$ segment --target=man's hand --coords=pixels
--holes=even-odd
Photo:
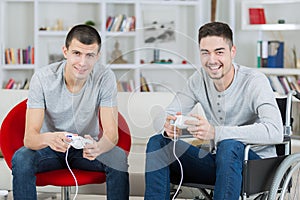
[[[203,140],[210,140],[215,138],[215,128],[202,116],[195,114],[190,115],[198,119],[199,121],[188,120],[187,119],[186,124],[189,125],[187,129],[193,136],[194,137]]]
[[[173,125],[169,122],[172,121],[174,122],[176,120],[176,116],[167,116],[166,123],[165,121],[164,128],[166,133],[169,138],[174,139],[174,125]],[[182,133],[181,129],[180,129],[176,127],[176,138],[178,138]],[[176,113],[179,114],[181,113]]]
[[[49,147],[54,150],[60,152],[66,152],[68,148],[69,144],[66,142],[71,142],[71,139],[66,137],[66,134],[70,134],[71,133],[63,132],[52,132],[50,133],[44,133],[45,139]]]
[[[98,144],[90,135],[85,135],[84,137],[94,142],[91,144],[86,144],[83,150],[83,157],[90,160],[95,160],[97,156],[99,156],[101,153],[101,149],[99,149]]]

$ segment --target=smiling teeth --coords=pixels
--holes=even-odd
[[[208,66],[213,70],[218,69],[220,67],[218,66]]]

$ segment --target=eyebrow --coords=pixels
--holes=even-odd
[[[86,53],[86,55],[93,55],[93,56],[97,55],[97,53],[91,52],[90,53]],[[74,53],[83,53],[77,50],[70,50]]]
[[[214,49],[214,51],[226,50],[225,49],[224,47],[222,47]],[[200,49],[200,51],[210,52],[207,50],[207,49]]]

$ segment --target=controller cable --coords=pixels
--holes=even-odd
[[[75,183],[75,187],[76,189],[73,199],[74,200],[76,199],[78,192],[78,183],[75,175],[70,167],[67,159],[68,157],[69,150],[71,146],[69,143],[68,150],[67,148],[65,159],[67,167],[71,174],[74,179]]]
[[[177,161],[178,161],[180,168],[181,173],[181,177],[180,182],[174,195],[172,199],[173,200],[175,199],[179,191],[183,181],[183,168],[181,162],[177,156],[175,151],[177,139],[176,130],[176,126],[177,124],[175,120],[174,127],[174,133],[173,148],[173,154]]]

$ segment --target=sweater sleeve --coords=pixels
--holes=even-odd
[[[227,139],[235,139],[245,143],[267,144],[274,143],[278,143],[283,141],[283,126],[280,111],[276,102],[275,96],[270,86],[268,79],[263,75],[259,76],[256,76],[249,84],[245,92],[244,101],[248,98],[247,100],[250,104],[252,110],[257,117],[254,123],[250,124],[239,125],[233,126],[215,126],[215,143]]]

